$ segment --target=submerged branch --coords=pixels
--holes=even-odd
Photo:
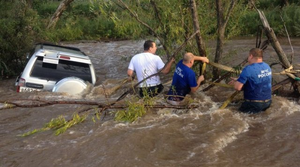
[[[0,108],[0,109],[4,109],[20,107],[25,108],[41,107],[53,105],[58,104],[71,104],[88,105],[92,105],[93,107],[88,108],[83,111],[78,112],[80,113],[91,109],[94,109],[96,105],[99,108],[115,109],[126,108],[129,106],[127,105],[120,105],[122,104],[117,105],[105,104],[94,101],[59,101],[55,100],[51,101],[38,100],[34,99],[14,99],[16,100],[11,100],[3,102],[0,102],[0,104],[3,104],[8,106],[10,107]],[[155,104],[153,105],[145,105],[145,107],[156,108],[168,108],[183,109],[187,109],[199,107],[197,105],[185,106],[176,106],[160,104]],[[22,104],[22,102],[26,102],[26,104]]]

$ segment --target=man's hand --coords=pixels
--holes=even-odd
[[[235,90],[241,91],[243,89],[243,85],[245,84],[239,82],[238,80],[237,82],[237,78],[232,78],[231,76],[231,81],[227,84],[232,85],[233,85]]]
[[[231,81],[227,84],[231,85],[235,85],[234,84],[237,80],[237,78],[235,78],[231,77]]]
[[[197,83],[200,84],[203,80],[204,82],[205,77],[204,79],[204,75],[202,75],[198,77]]]
[[[175,58],[173,56],[170,61],[172,62],[170,63],[174,63],[175,62]]]
[[[128,81],[133,81],[135,79],[135,75],[131,76],[128,76],[128,80],[127,78]]]
[[[209,59],[206,57],[202,57],[202,60],[200,60],[204,63],[209,63]]]
[[[128,77],[128,81],[132,81],[134,78],[134,76],[133,78],[134,74],[133,70],[129,69],[128,69],[127,73]]]

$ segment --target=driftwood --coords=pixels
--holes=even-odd
[[[117,105],[105,104],[95,101],[79,101],[73,100],[75,101],[57,100],[48,100],[28,99],[13,99],[4,102],[0,102],[0,105],[1,103],[3,107],[1,108],[0,109],[6,109],[20,107],[24,108],[43,107],[58,104],[73,104],[88,105],[92,105],[93,107],[87,109],[87,110],[92,109],[94,109],[96,105],[99,108],[107,108],[114,109],[127,108],[128,106],[129,105],[119,104]],[[154,108],[165,108],[184,109],[188,109],[200,107],[197,105],[186,105],[178,106],[159,104],[155,104],[153,105],[145,105],[145,107]]]

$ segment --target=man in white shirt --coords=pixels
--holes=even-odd
[[[130,78],[132,78],[133,72],[136,72],[137,77],[138,81],[139,82],[146,78],[147,77],[156,73],[160,70],[162,69],[161,73],[166,74],[170,71],[172,64],[175,61],[173,57],[168,63],[164,69],[165,65],[162,60],[158,55],[155,55],[157,48],[155,42],[150,40],[146,40],[144,44],[144,52],[133,56],[129,64],[127,73]],[[162,91],[164,87],[163,86],[158,75],[156,75],[149,78],[143,82],[138,85],[139,89],[139,94],[142,98],[143,97],[147,94],[151,97],[155,96]]]

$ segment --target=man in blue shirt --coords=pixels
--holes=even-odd
[[[197,91],[200,86],[201,82],[204,80],[204,76],[202,74],[196,81],[196,76],[194,71],[190,68],[193,66],[195,60],[201,61],[207,63],[210,61],[205,57],[196,56],[189,52],[187,54],[186,52],[182,60],[180,60],[176,66],[175,72],[174,72],[172,84],[170,89],[168,93],[168,97],[167,100],[170,104],[175,105],[181,105],[184,98],[188,93]]]
[[[238,79],[233,79],[229,84],[233,85],[235,89],[239,91],[244,90],[244,101],[239,109],[241,111],[247,113],[257,113],[265,110],[270,107],[272,100],[271,101],[272,85],[271,86],[272,78],[272,73],[271,69],[269,65],[263,62],[263,50],[258,48],[254,48],[249,51],[248,61],[249,65],[244,68]]]

